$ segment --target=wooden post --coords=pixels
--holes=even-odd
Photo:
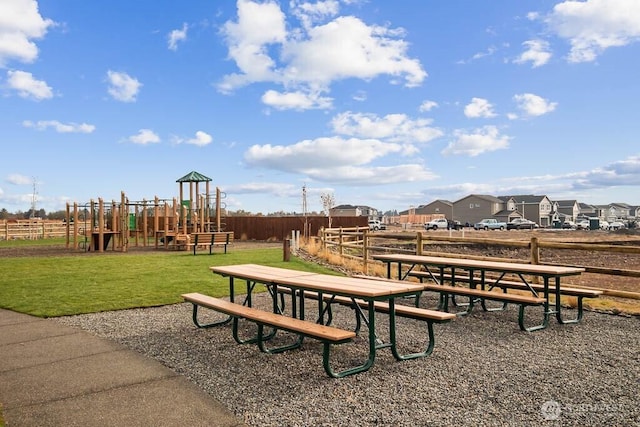
[[[143,246],[146,247],[148,243],[148,215],[147,202],[144,198],[143,200],[143,204],[142,209],[143,207],[142,218]]]
[[[535,236],[531,237],[530,250],[530,260],[531,264],[536,265],[540,264],[540,254],[538,238]],[[535,276],[533,279],[533,283],[539,283],[539,276]]]
[[[73,229],[74,240],[73,241],[73,246],[74,250],[77,250],[78,248],[78,206],[76,202],[74,202],[74,206],[73,221],[74,222]]]
[[[215,209],[216,221],[216,231],[222,231],[221,228],[221,199],[220,201],[221,193],[219,187],[216,187],[216,205]]]
[[[110,227],[111,237],[111,250],[116,250],[116,241],[118,236],[117,233],[119,233],[118,225],[120,219],[118,218],[119,214],[119,210],[115,201],[116,200],[112,200],[111,205],[111,222]]]
[[[121,244],[121,252],[128,252],[129,228],[129,211],[126,198],[124,191],[121,191],[120,214],[120,223],[122,224],[122,228],[120,231],[122,241]]]
[[[169,206],[167,202],[165,200],[164,207],[164,248],[168,250],[168,240],[169,220]]]
[[[104,202],[102,198],[99,198],[98,201],[98,252],[104,252],[103,246],[104,242]]]
[[[423,237],[422,232],[417,232],[416,237],[416,255],[417,255],[421,256],[423,253]]]
[[[67,201],[66,206],[66,213],[65,217],[66,223],[66,235],[65,246],[68,250],[70,243],[70,205]]]
[[[370,230],[366,229],[363,232],[363,271],[366,276],[368,273],[368,262],[369,240],[369,231]]]
[[[155,196],[154,199],[154,216],[153,220],[154,224],[154,231],[155,249],[158,249],[159,221],[159,201],[157,196]]]
[[[283,261],[285,262],[289,262],[290,260],[290,244],[291,240],[289,238],[285,238],[283,244]]]

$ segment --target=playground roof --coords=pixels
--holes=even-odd
[[[191,171],[190,173],[178,179],[176,182],[180,183],[183,182],[208,182],[212,181],[212,179],[201,174],[195,171]]]

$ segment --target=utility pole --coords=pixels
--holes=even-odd
[[[303,236],[306,240],[309,236],[308,224],[307,211],[307,196],[306,185],[303,185],[302,190],[302,208],[304,220],[304,229]]]
[[[33,177],[33,190],[31,204],[31,209],[30,218],[32,219],[36,216],[37,202],[37,196],[36,179],[37,178]]]

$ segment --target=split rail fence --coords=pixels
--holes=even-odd
[[[363,271],[368,272],[369,266],[382,264],[373,260],[372,255],[378,253],[406,253],[420,255],[474,259],[537,264],[551,264],[586,268],[584,272],[602,275],[612,284],[612,288],[572,285],[572,287],[601,290],[606,296],[640,300],[640,293],[634,290],[640,290],[640,270],[545,262],[541,259],[540,250],[545,248],[563,251],[592,251],[600,253],[605,257],[607,253],[628,254],[632,256],[640,256],[640,240],[618,244],[596,243],[568,243],[542,239],[532,235],[529,240],[465,237],[463,232],[461,237],[431,233],[413,232],[391,233],[371,233],[366,226],[352,228],[334,228],[321,230],[320,239],[323,251],[330,251],[343,257],[362,262]],[[529,259],[499,258],[459,253],[428,250],[430,245],[436,244],[444,246],[467,245],[482,245],[499,247],[529,249]],[[633,291],[615,289],[615,276],[638,279],[636,287]]]

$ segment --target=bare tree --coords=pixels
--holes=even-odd
[[[320,196],[323,208],[324,213],[328,216],[328,227],[331,228],[332,223],[331,210],[335,204],[335,198],[333,193],[322,193]]]

